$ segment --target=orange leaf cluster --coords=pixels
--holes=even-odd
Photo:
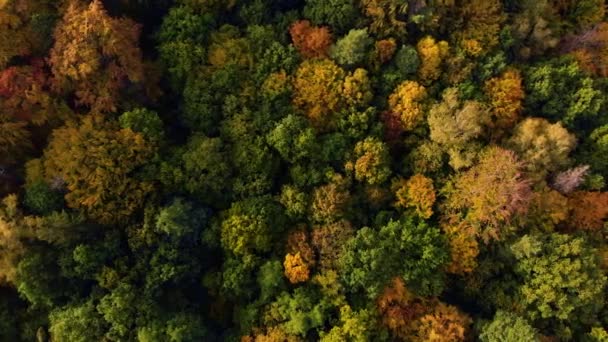
[[[602,228],[606,219],[608,218],[608,192],[597,192],[577,191],[570,196],[568,201],[572,209],[569,223],[571,227],[586,230],[598,230]]]
[[[94,0],[86,8],[75,2],[70,3],[61,21],[57,26],[54,33],[55,43],[50,52],[49,63],[53,74],[52,87],[57,93],[75,93],[77,100],[77,104],[90,107],[92,112],[110,112],[116,110],[119,91],[128,82],[136,83],[142,81],[144,72],[141,52],[138,46],[140,31],[140,26],[131,20],[124,18],[117,19],[110,17],[99,0]]]
[[[308,58],[320,58],[327,57],[329,49],[333,42],[332,39],[332,35],[328,27],[319,27],[311,26],[311,23],[307,20],[301,20],[293,23],[289,30],[294,45],[303,57]]]
[[[292,284],[304,282],[308,280],[310,275],[310,270],[308,266],[304,261],[301,256],[299,252],[294,255],[290,254],[291,253],[286,254],[284,262],[285,275]]]

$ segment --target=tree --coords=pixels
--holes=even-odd
[[[163,122],[155,111],[150,110],[143,108],[138,108],[131,111],[124,112],[118,119],[120,126],[125,129],[130,129],[134,132],[140,133],[148,140],[154,142],[159,142],[164,138]]]
[[[316,153],[318,149],[315,132],[305,118],[291,114],[284,118],[276,124],[275,128],[268,134],[267,139],[270,145],[276,149],[284,160],[293,163],[303,160],[307,160],[314,159]]]
[[[357,231],[356,236],[348,241],[340,262],[344,284],[352,291],[364,290],[369,298],[374,298],[391,279],[398,276],[412,286],[412,290],[422,295],[430,295],[439,293],[443,286],[443,275],[440,270],[448,260],[448,256],[444,238],[438,229],[428,225],[422,221],[417,222],[409,217],[400,221],[390,221],[378,231],[365,227]]]
[[[221,224],[221,242],[224,249],[233,253],[239,256],[245,256],[249,254],[261,253],[270,251],[272,247],[274,238],[284,229],[284,220],[280,206],[267,197],[256,197],[237,202],[234,202],[228,210],[224,212],[224,217]]]
[[[591,29],[585,31],[578,35],[567,37],[561,47],[561,51],[571,54],[576,60],[580,68],[592,74],[602,77],[608,77],[608,60],[605,56],[608,51],[608,24],[604,23],[599,23]]]
[[[103,223],[111,223],[122,222],[140,207],[153,189],[153,185],[134,176],[135,171],[147,164],[153,153],[153,148],[142,135],[129,129],[119,129],[115,123],[96,115],[84,117],[81,124],[70,122],[65,126],[54,131],[43,157],[44,173],[47,181],[52,182],[59,178],[64,183],[68,192],[65,196],[68,207],[82,210],[91,217]]]
[[[465,221],[455,223],[449,222],[444,224],[442,228],[448,239],[451,261],[446,268],[446,272],[452,274],[463,275],[474,272],[478,265],[479,246],[475,235],[476,229]]]
[[[55,91],[61,94],[72,93],[76,96],[78,105],[89,107],[92,112],[116,112],[121,89],[127,81],[133,83],[141,83],[144,79],[144,70],[141,53],[138,44],[141,27],[129,19],[124,18],[118,19],[110,17],[99,0],[94,0],[86,7],[74,2],[70,3],[62,19],[56,28],[54,33],[55,43],[50,53],[49,62],[53,75],[52,86]]]
[[[492,50],[498,43],[499,32],[502,24],[505,21],[506,17],[502,11],[502,6],[501,1],[495,0],[470,0],[460,7],[457,16],[462,21],[463,25],[462,29],[453,31],[454,37],[465,51],[474,56],[476,56]]]
[[[338,220],[346,216],[351,200],[351,196],[348,190],[348,185],[345,179],[338,175],[336,175],[330,183],[318,187],[314,189],[310,208],[310,217],[315,222],[325,222],[330,223]]]
[[[580,128],[582,123],[595,120],[605,101],[600,90],[595,88],[593,80],[583,74],[575,62],[567,58],[562,58],[551,60],[531,67],[527,69],[524,76],[526,91],[526,109],[539,116],[554,120],[561,120],[567,128]]]
[[[505,342],[528,341],[539,341],[540,339],[537,332],[526,319],[510,312],[499,310],[495,314],[491,322],[486,323],[483,327],[479,337],[482,342],[504,341]]]
[[[369,137],[364,140],[357,143],[354,150],[354,161],[347,162],[345,166],[346,170],[354,171],[355,179],[362,182],[364,181],[371,185],[384,183],[389,177],[391,172],[389,163],[390,157],[387,145],[375,138]]]
[[[107,324],[96,309],[95,304],[91,300],[80,304],[78,303],[59,308],[51,312],[49,316],[50,324],[49,330],[51,337],[55,340],[86,341],[103,339],[104,333],[107,328]]]
[[[364,309],[353,311],[351,307],[347,305],[345,305],[340,308],[340,321],[341,325],[334,326],[327,334],[321,334],[320,342],[338,342],[345,341],[360,342],[374,340],[382,340],[384,336],[378,333],[376,325],[376,318],[372,310]]]
[[[501,130],[507,130],[513,127],[518,120],[523,106],[523,100],[525,95],[520,74],[516,69],[508,69],[499,76],[490,79],[485,82],[484,90],[490,101],[492,118],[491,123],[494,128]]]
[[[321,271],[326,271],[338,268],[341,255],[344,246],[350,238],[354,236],[355,232],[350,221],[342,220],[332,223],[313,227],[311,242],[317,254],[319,267]]]
[[[327,127],[331,122],[331,113],[339,111],[341,103],[342,84],[345,76],[345,72],[330,60],[323,59],[321,60],[308,60],[303,62],[297,69],[293,83],[294,89],[294,93],[293,102],[295,106],[303,110],[315,128]]]
[[[305,337],[310,330],[321,327],[326,321],[328,308],[328,304],[320,298],[318,292],[309,287],[299,287],[294,290],[292,294],[284,292],[279,296],[275,302],[271,303],[267,310],[265,319],[268,323],[281,322],[280,326],[286,333]]]
[[[602,229],[604,225],[604,221],[608,218],[608,193],[604,192],[596,192],[578,191],[571,194],[568,199],[569,207],[572,209],[569,224],[571,228],[596,231]]]
[[[426,88],[413,81],[405,81],[399,85],[389,97],[388,102],[389,106],[389,110],[399,115],[401,119],[403,128],[406,131],[410,131],[420,124],[423,119],[423,110],[422,101],[427,97]]]
[[[430,131],[430,139],[438,144],[450,154],[450,164],[453,168],[458,169],[462,167],[470,166],[470,162],[467,157],[470,152],[475,150],[473,142],[476,138],[480,138],[484,133],[484,129],[488,121],[488,115],[487,110],[482,103],[470,100],[462,102],[459,98],[458,90],[455,88],[447,88],[443,94],[443,101],[431,107],[427,120]],[[457,162],[460,160],[464,160],[464,162]]]
[[[516,272],[523,279],[518,298],[523,306],[524,314],[531,320],[566,322],[571,326],[575,326],[579,322],[588,322],[594,318],[603,305],[604,290],[606,285],[606,277],[599,268],[599,263],[596,252],[583,237],[578,237],[554,233],[541,236],[525,235],[510,247],[517,260],[515,268]]]
[[[369,36],[366,28],[362,29],[351,29],[348,34],[338,40],[330,49],[330,55],[338,64],[346,66],[352,66],[361,63],[365,58],[369,48],[372,44],[372,40]]]
[[[569,133],[560,123],[550,124],[546,119],[532,118],[528,118],[523,121],[515,128],[512,136],[508,141],[507,146],[517,153],[525,164],[525,170],[535,177],[543,178],[548,174],[557,171],[569,163],[568,155],[574,148],[576,143],[576,139],[574,135]]]
[[[416,214],[422,218],[427,219],[431,217],[433,213],[433,207],[436,197],[432,179],[426,177],[420,174],[416,174],[407,180],[401,180],[395,184],[396,191],[395,192],[396,201],[395,206],[403,208],[413,208]]]
[[[489,147],[483,154],[477,164],[467,171],[456,177],[454,184],[454,189],[448,193],[447,207],[452,209],[465,210],[466,219],[475,224],[485,228],[482,235],[486,240],[491,237],[501,239],[499,229],[510,222],[513,217],[525,213],[530,202],[532,194],[529,181],[522,176],[523,165],[512,151],[507,150],[497,147]]]
[[[327,27],[317,27],[311,26],[309,20],[301,20],[293,23],[289,30],[293,43],[300,53],[305,58],[320,58],[327,57],[333,39],[331,33]]]
[[[416,46],[420,61],[420,66],[418,70],[418,75],[421,81],[425,85],[429,85],[440,77],[441,73],[440,69],[442,62],[448,55],[448,51],[449,47],[447,42],[443,41],[436,42],[434,38],[430,36],[426,36],[419,41]]]
[[[396,0],[362,0],[361,4],[364,14],[371,19],[371,31],[381,37],[385,37],[391,35],[405,35],[406,31],[406,23],[399,18],[401,16],[407,13],[407,3],[402,3]]]
[[[163,181],[168,185],[180,186],[189,193],[195,195],[205,203],[214,204],[218,204],[224,202],[229,197],[226,191],[231,188],[229,180],[232,173],[232,168],[228,161],[228,152],[226,147],[220,138],[211,138],[201,135],[194,135],[190,140],[182,153],[177,154],[176,161],[170,164],[165,164],[160,168],[163,173]]]
[[[578,166],[559,173],[555,177],[553,181],[552,187],[557,190],[563,194],[569,194],[582,184],[586,175],[588,174],[589,166],[587,165],[581,165],[583,166]]]
[[[310,274],[310,270],[300,255],[299,252],[294,255],[290,254],[291,253],[286,254],[284,262],[285,275],[290,282],[290,283],[295,284],[305,282],[309,279]]]
[[[406,286],[401,278],[395,277],[383,290],[376,300],[376,305],[381,316],[382,324],[388,328],[392,335],[402,340],[410,339],[415,333],[415,321],[420,317],[428,310],[428,305],[427,301],[420,297],[415,296]]]
[[[444,304],[440,302],[433,306],[433,310],[420,318],[416,324],[417,333],[412,341],[432,341],[436,342],[451,341],[465,341],[469,327],[473,320],[465,314],[459,311],[456,307]]]
[[[190,71],[199,65],[202,65],[206,60],[206,52],[205,43],[209,35],[209,31],[214,25],[213,16],[207,13],[203,14],[197,13],[191,6],[173,6],[164,17],[158,36],[160,57],[172,78],[174,85],[177,89],[181,89]]]
[[[359,17],[356,1],[352,0],[306,0],[306,5],[304,6],[303,13],[304,17],[310,20],[316,25],[329,25],[335,33],[340,33],[345,32],[354,25],[355,20]]]

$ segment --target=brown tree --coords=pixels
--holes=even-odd
[[[100,0],[94,0],[86,7],[75,1],[71,1],[63,17],[54,31],[55,43],[50,53],[49,62],[53,76],[52,81],[52,88],[59,93],[76,95],[76,105],[90,107],[92,112],[112,112],[117,110],[120,90],[130,83],[140,83],[143,79],[144,71],[141,52],[138,46],[140,31],[140,26],[131,20],[124,18],[113,18],[108,15]]]
[[[308,58],[320,58],[327,57],[329,49],[332,44],[332,36],[328,27],[319,27],[311,26],[311,23],[307,20],[301,20],[293,23],[291,26],[289,31],[294,45],[303,57]]]

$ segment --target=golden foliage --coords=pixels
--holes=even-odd
[[[462,275],[473,272],[477,266],[477,257],[479,253],[479,248],[478,243],[475,237],[477,230],[464,220],[455,224],[446,224],[441,227],[447,236],[450,249],[451,261],[446,268],[447,273]]]
[[[53,75],[52,88],[59,93],[75,93],[79,105],[90,107],[92,112],[107,112],[116,111],[117,101],[120,89],[126,81],[137,83],[143,81],[143,66],[141,52],[138,46],[140,31],[140,26],[129,19],[123,18],[118,19],[110,17],[104,8],[100,0],[95,0],[85,7],[80,5],[76,2],[71,2],[64,15],[54,32],[55,44],[51,50],[49,60]]]
[[[492,110],[492,126],[499,130],[507,130],[513,127],[517,122],[523,106],[523,101],[525,94],[522,83],[522,79],[518,70],[514,69],[508,69],[499,76],[490,79],[485,82],[484,90],[489,99]]]
[[[304,261],[301,256],[299,252],[294,255],[290,254],[291,253],[286,254],[284,262],[285,275],[292,284],[304,282],[308,280],[310,275],[310,270],[308,266]]]
[[[493,49],[498,43],[498,39],[501,26],[506,18],[502,10],[502,4],[500,0],[472,0],[464,2],[460,9],[459,15],[464,25],[463,29],[454,32],[454,36],[464,50],[473,56],[477,56]]]
[[[426,177],[420,174],[416,174],[407,180],[400,180],[394,184],[396,201],[395,206],[403,208],[411,208],[415,209],[415,213],[422,218],[427,219],[431,217],[433,213],[433,207],[436,197],[432,179]]]
[[[304,225],[289,232],[287,238],[287,246],[286,244],[287,253],[293,254],[297,254],[299,253],[303,261],[308,265],[312,267],[315,263],[315,254],[310,244],[310,239],[305,225]]]
[[[399,85],[389,97],[388,103],[391,111],[396,113],[400,116],[404,130],[408,131],[412,130],[423,121],[423,110],[422,101],[426,98],[427,94],[425,88],[421,85],[414,81],[405,81]]]
[[[342,84],[345,76],[345,72],[333,62],[324,58],[323,60],[308,60],[303,62],[297,70],[293,81],[294,93],[293,101],[294,105],[304,111],[306,115],[314,126],[318,128],[326,127],[331,121],[330,115],[338,110],[341,104]]]
[[[429,342],[443,342],[464,341],[469,327],[472,323],[472,319],[465,314],[459,311],[456,307],[444,304],[440,302],[433,307],[432,311],[419,319],[417,323],[417,333],[413,336],[412,341]]]
[[[142,135],[127,129],[120,129],[114,124],[96,115],[85,117],[80,125],[70,123],[66,126],[55,130],[45,154],[43,163],[46,178],[50,181],[59,179],[66,183],[68,192],[65,197],[68,206],[82,210],[92,217],[103,223],[121,222],[142,205],[145,198],[153,189],[150,183],[139,181],[132,176],[133,171],[146,163],[153,153],[153,146],[145,141]]]
[[[371,31],[382,37],[394,34],[395,35],[404,35],[406,32],[406,22],[399,19],[399,16],[407,13],[407,3],[399,0],[362,0],[361,5],[363,9],[363,13],[372,20],[370,27]]]
[[[412,336],[415,330],[415,320],[426,311],[426,303],[421,299],[414,296],[406,287],[401,277],[393,278],[392,284],[386,287],[377,300],[377,307],[380,314],[383,325],[387,327],[392,334],[402,340],[406,340]]]
[[[434,38],[430,36],[426,36],[417,43],[417,49],[421,63],[418,72],[419,77],[423,84],[428,85],[439,78],[441,75],[441,69],[442,61],[449,55],[449,47],[447,42],[443,41],[436,42]]]

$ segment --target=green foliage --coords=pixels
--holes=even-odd
[[[577,129],[583,128],[585,123],[595,121],[606,100],[600,91],[594,87],[594,80],[584,75],[575,62],[566,58],[561,58],[538,64],[527,69],[525,75],[525,83],[527,94],[525,99],[527,110],[536,115],[553,120],[561,120],[567,128]]]
[[[486,342],[502,341],[507,342],[512,342],[527,341],[531,342],[540,340],[537,331],[529,324],[527,320],[513,313],[502,311],[497,311],[492,321],[483,326],[482,330],[479,336],[481,341]]]
[[[329,25],[335,32],[339,33],[346,32],[349,28],[353,27],[355,22],[359,18],[359,13],[356,1],[352,0],[306,0],[306,4],[303,10],[304,16],[312,21],[316,25]]]
[[[200,14],[195,11],[189,6],[181,6],[177,7],[173,7],[163,19],[163,23],[158,34],[160,56],[173,80],[174,85],[177,89],[181,88],[193,69],[206,61],[206,51],[205,44],[209,35],[209,31],[214,25],[214,20],[211,14]]]
[[[83,303],[78,303],[59,308],[51,312],[49,316],[50,324],[49,330],[51,337],[55,340],[75,341],[82,342],[102,339],[108,326],[98,312],[95,305],[91,300]]]
[[[221,236],[222,246],[228,251],[240,256],[245,256],[249,254],[268,252],[272,248],[273,240],[284,228],[285,221],[281,207],[271,199],[267,197],[257,197],[233,203],[229,209],[224,214],[224,218],[221,225]]]
[[[338,64],[346,66],[352,66],[361,63],[366,57],[368,50],[372,43],[372,41],[366,29],[353,29],[348,32],[348,34],[338,40],[334,46],[330,50],[330,55]]]
[[[413,290],[422,295],[431,295],[440,293],[443,288],[443,276],[441,269],[449,259],[445,246],[446,242],[438,229],[429,225],[422,221],[416,222],[412,219],[405,219],[398,221],[392,221],[378,230],[366,227],[358,231],[356,236],[347,243],[341,260],[342,276],[344,282],[352,291],[364,290],[370,298],[375,298],[392,277],[401,276]]]
[[[24,199],[24,205],[35,214],[45,215],[57,210],[59,210],[64,206],[63,194],[53,189],[43,180],[39,180],[34,183],[26,187]]]
[[[119,123],[122,128],[128,128],[135,132],[140,133],[150,141],[157,142],[162,140],[164,134],[163,129],[163,123],[156,112],[143,108],[139,108],[134,110],[123,113],[119,118]]]
[[[595,316],[602,307],[607,279],[600,268],[596,252],[587,242],[584,238],[553,233],[542,236],[533,236],[527,235],[518,240],[511,248],[517,260],[516,271],[523,279],[523,283],[519,291],[519,300],[525,309],[524,314],[532,320],[540,320],[558,322],[569,322],[573,327],[577,324],[593,321]]]

